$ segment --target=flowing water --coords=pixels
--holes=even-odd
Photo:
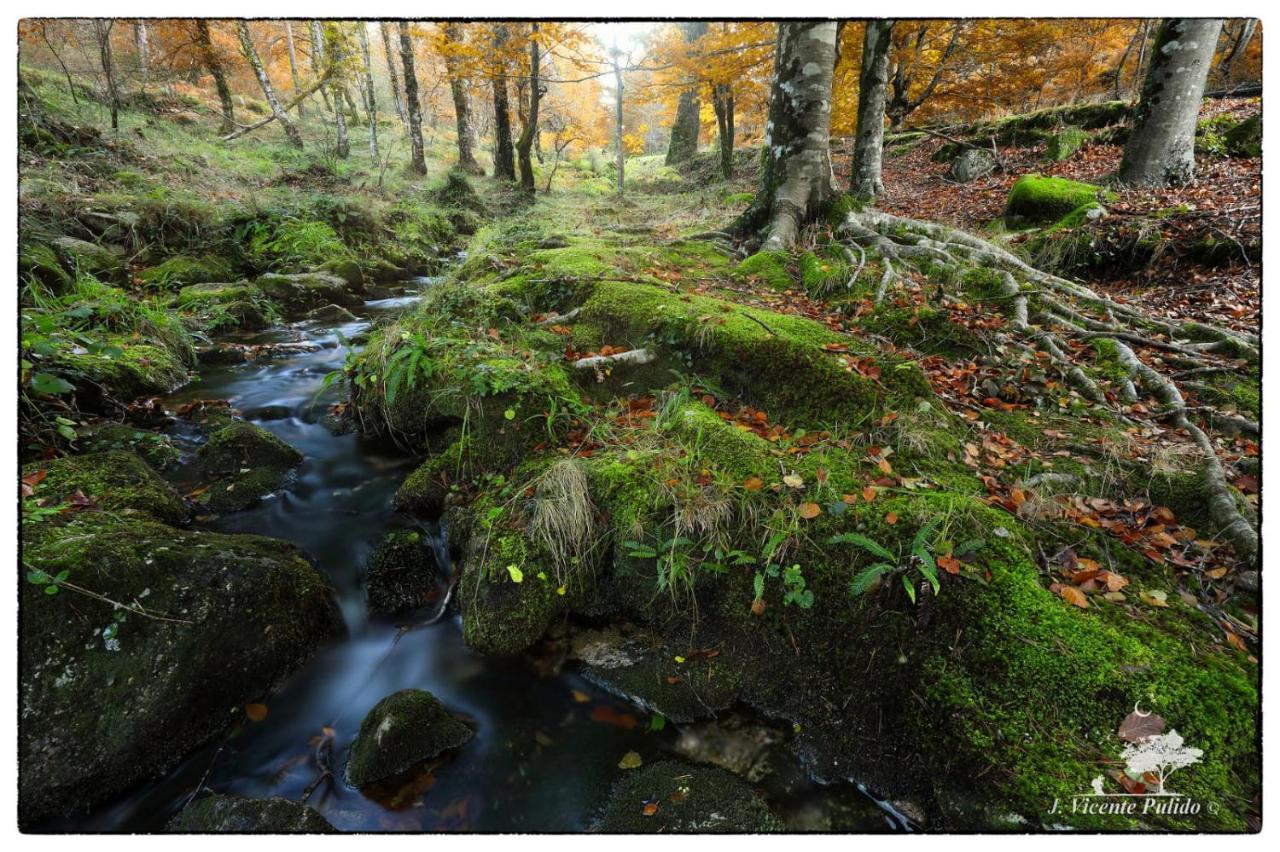
[[[165,777],[55,830],[144,831],[160,829],[199,789],[253,797],[280,796],[299,801],[319,777],[315,745],[331,728],[333,779],[318,784],[307,800],[340,830],[569,831],[585,829],[604,801],[622,755],[635,749],[648,762],[670,751],[678,733],[672,724],[654,731],[649,718],[569,673],[540,677],[527,662],[494,660],[473,654],[464,644],[456,617],[424,626],[431,613],[397,621],[368,617],[361,582],[366,560],[386,530],[410,526],[421,531],[446,576],[449,569],[443,531],[436,524],[408,519],[391,511],[391,496],[416,461],[390,445],[353,434],[333,434],[321,421],[341,391],[324,387],[324,375],[342,366],[346,353],[342,340],[358,339],[373,323],[411,307],[418,295],[367,302],[359,320],[339,324],[303,323],[237,339],[247,343],[305,342],[319,347],[270,360],[202,368],[199,379],[167,400],[170,408],[195,399],[223,399],[306,455],[291,486],[250,509],[196,523],[223,532],[262,534],[293,542],[310,554],[336,591],[348,635],[319,650],[308,664],[266,699],[267,718],[245,724],[192,756]],[[477,735],[393,808],[346,786],[341,779],[347,751],[366,712],[383,697],[407,687],[427,690],[471,722]],[[863,831],[883,830],[894,823],[863,798]],[[802,792],[798,808],[813,810],[812,797]],[[433,279],[419,279],[415,286],[430,287]],[[176,432],[179,443],[192,437]]]

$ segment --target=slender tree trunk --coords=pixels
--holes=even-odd
[[[98,43],[99,57],[103,71],[110,103],[111,128],[118,131],[119,125],[118,120],[120,105],[119,95],[116,81],[111,43],[111,33],[115,20],[98,18],[94,20],[95,35]]]
[[[350,109],[350,119],[355,122],[359,121],[358,113],[350,103],[350,93],[340,77],[332,82],[336,139],[336,156],[342,160],[350,156],[350,140],[347,120],[348,116],[343,112],[343,105],[345,101]],[[334,23],[325,23],[325,41],[326,51],[332,53],[332,62],[335,67],[341,67],[345,56],[340,32],[336,30],[338,25]]]
[[[1220,72],[1223,87],[1230,89],[1236,62],[1243,56],[1256,30],[1257,18],[1246,18],[1243,22],[1240,35],[1235,41],[1230,52],[1221,63]]]
[[[1134,34],[1128,43],[1117,65],[1113,89],[1113,98],[1117,100],[1121,99],[1123,90],[1124,70],[1130,55],[1146,37],[1146,20],[1140,20]]]
[[[370,132],[370,151],[375,162],[379,157],[377,130],[377,108],[373,74],[373,67],[367,29],[368,24],[364,21],[356,21],[357,33],[362,53],[364,68],[364,97]]]
[[[873,19],[866,22],[859,80],[859,96],[853,160],[851,191],[860,198],[873,199],[883,192],[882,173],[883,145],[889,57],[893,24],[891,20]]]
[[[149,34],[145,19],[138,19],[134,25],[134,35],[142,87],[144,91],[149,82],[150,67],[149,44]]]
[[[400,76],[396,66],[394,53],[389,32],[385,22],[379,22],[378,27],[382,39],[395,110],[402,123],[407,127],[408,123],[401,92]]]
[[[475,137],[466,82],[456,59],[446,52],[445,63],[455,110],[459,167],[465,171],[474,174],[482,174],[483,170],[474,157]],[[460,43],[464,40],[461,26],[456,23],[446,23],[443,29],[444,36],[449,42]]]
[[[735,123],[733,90],[730,85],[717,83],[713,88],[713,105],[717,119],[721,171],[726,180],[731,179],[733,174]]]
[[[502,64],[492,81],[494,108],[494,132],[495,136],[494,177],[515,181],[516,176],[508,95],[507,68]],[[506,42],[507,29],[505,24],[496,24],[494,32],[493,45],[495,54],[500,55]]]
[[[209,25],[207,19],[196,19],[197,39],[205,64],[214,80],[221,106],[222,118],[220,132],[224,134],[232,132],[237,128],[234,119],[234,105],[226,78],[212,41]]]
[[[696,155],[701,124],[700,113],[699,85],[695,79],[679,96],[676,116],[672,126],[670,140],[665,162],[669,166],[688,161]],[[709,26],[707,22],[693,21],[682,24],[686,49],[693,50],[698,41],[705,35]]]
[[[311,20],[309,24],[312,46],[310,61],[313,74],[319,76],[321,67],[324,61],[325,52],[323,31],[321,23],[317,20]],[[327,85],[319,90],[327,111],[333,109],[328,95]]]
[[[779,24],[774,72],[760,185],[755,201],[734,226],[740,233],[765,228],[764,251],[781,250],[793,244],[802,225],[823,213],[833,194],[829,141],[831,86],[838,50],[836,21],[784,21]]]
[[[280,122],[290,143],[300,149],[305,146],[296,126],[283,109],[259,56],[253,44],[246,21],[240,19],[237,23],[237,30],[243,53],[252,68],[275,119]]]
[[[404,79],[406,108],[409,120],[409,133],[411,145],[411,169],[416,173],[425,175],[427,173],[422,132],[420,107],[413,52],[413,45],[408,23],[402,20],[398,25],[400,41],[401,62],[404,70]]]
[[[1194,179],[1194,153],[1195,131],[1205,85],[1222,24],[1221,19],[1194,19],[1172,18],[1163,21],[1153,47],[1150,67],[1131,121],[1131,129],[1118,175],[1121,181],[1128,184],[1158,186],[1186,184]]]
[[[287,19],[284,23],[285,28],[287,51],[290,67],[292,84],[295,94],[301,89],[300,78],[291,23]],[[298,113],[300,118],[305,117],[305,107],[303,101],[298,102]]]
[[[541,93],[540,86],[540,50],[538,41],[539,27],[535,21],[531,26],[530,51],[529,102],[525,125],[517,142],[516,149],[519,167],[521,189],[530,195],[536,191],[531,154],[538,126],[538,116]]]
[[[616,150],[616,187],[619,195],[624,194],[625,180],[625,156],[623,107],[624,85],[620,61],[620,56],[615,48],[613,59],[613,70],[615,78],[615,128]]]

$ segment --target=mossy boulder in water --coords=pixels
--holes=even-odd
[[[187,806],[167,824],[166,831],[174,833],[266,833],[272,834],[335,833],[336,829],[316,809],[279,797],[253,799],[230,795],[215,794],[204,797]]]
[[[386,534],[368,562],[366,581],[370,612],[388,614],[421,607],[429,603],[437,590],[435,561],[427,549],[421,533],[413,530],[396,530]]]
[[[108,337],[100,342],[116,351],[89,352],[81,348],[59,352],[48,364],[51,370],[75,386],[77,402],[82,410],[101,411],[110,410],[139,397],[168,393],[180,387],[189,378],[182,354],[160,343],[142,343],[122,336]]]
[[[750,833],[782,831],[783,826],[764,801],[745,781],[724,769],[698,766],[677,761],[663,761],[628,772],[614,786],[597,824],[598,830],[608,833],[634,834],[667,833]]]
[[[255,285],[272,300],[281,306],[282,311],[289,316],[299,315],[309,310],[329,304],[349,306],[361,304],[363,299],[352,290],[348,282],[335,275],[322,272],[289,274],[272,273],[263,275],[255,280]]]
[[[122,423],[108,423],[97,427],[89,434],[81,438],[80,443],[87,452],[102,452],[110,450],[127,450],[137,453],[153,470],[162,471],[174,468],[182,455],[166,435],[136,428]]]
[[[112,449],[27,464],[23,469],[24,477],[43,473],[43,478],[35,487],[35,498],[42,500],[49,498],[53,503],[68,502],[78,490],[100,510],[125,514],[143,514],[170,524],[180,525],[189,520],[190,512],[181,497],[133,451]]]
[[[421,763],[467,743],[474,735],[472,729],[451,715],[435,696],[423,690],[406,689],[381,699],[367,714],[351,747],[346,773],[348,782],[357,787],[363,787],[404,773]]]
[[[216,513],[246,508],[262,497],[279,489],[284,485],[292,468],[302,462],[303,454],[263,428],[243,420],[224,416],[212,418],[214,426],[206,442],[196,453],[195,469],[207,487],[196,499],[204,506]]]
[[[211,282],[196,284],[182,288],[177,297],[176,304],[180,310],[194,315],[205,330],[216,330],[222,328],[242,328],[251,330],[265,328],[275,316],[277,308],[262,290],[245,281],[235,283]]]
[[[246,702],[254,702],[307,659],[315,647],[341,630],[341,619],[329,588],[301,551],[288,543],[260,537],[185,531],[120,512],[82,511],[23,525],[24,570],[64,579],[87,592],[64,588],[52,596],[36,583],[24,583],[20,595],[20,818],[26,826],[55,813],[81,810],[168,770],[239,717]]]

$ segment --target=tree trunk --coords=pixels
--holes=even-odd
[[[445,63],[455,110],[457,145],[459,156],[458,164],[461,169],[472,174],[482,174],[483,170],[474,157],[475,138],[466,81],[462,76],[457,60],[446,52]],[[457,23],[448,23],[444,25],[443,32],[447,40],[454,43],[461,43],[464,38],[461,26]]]
[[[426,167],[421,122],[420,106],[413,54],[413,46],[408,23],[402,20],[398,25],[400,41],[401,61],[404,72],[404,77],[406,108],[409,120],[409,133],[411,145],[411,169],[416,173],[425,175],[427,171]]]
[[[682,92],[679,97],[676,116],[673,124],[665,163],[669,166],[688,161],[696,155],[700,128],[700,110],[699,87],[697,81],[691,81],[689,87]],[[689,49],[704,36],[708,28],[708,23],[694,21],[683,23],[684,40]]]
[[[209,25],[207,19],[196,19],[197,39],[205,64],[214,80],[221,106],[222,117],[220,133],[231,133],[237,128],[234,119],[234,105],[226,78],[212,41]]]
[[[284,22],[285,30],[287,51],[290,67],[292,84],[295,94],[300,90],[301,86],[295,46],[292,30],[291,22],[287,20]],[[299,100],[298,109],[299,118],[305,117],[305,108],[303,102]]]
[[[616,93],[615,100],[616,173],[616,187],[619,195],[624,194],[625,178],[625,154],[623,104],[624,86],[618,51],[615,49],[613,60]]]
[[[390,36],[385,22],[379,22],[378,27],[382,39],[395,110],[402,123],[407,127],[408,122],[401,94],[401,89],[399,75],[396,65]]]
[[[530,195],[536,191],[531,155],[538,124],[538,114],[541,95],[540,84],[540,64],[541,60],[538,39],[539,27],[536,22],[531,25],[532,29],[530,43],[529,103],[525,125],[517,142],[516,149],[519,167],[521,189]]]
[[[312,44],[312,51],[310,59],[313,74],[319,76],[321,66],[324,60],[324,40],[321,23],[317,20],[311,20],[309,25]],[[327,110],[332,110],[333,106],[330,102],[326,85],[320,89],[321,96]]]
[[[859,80],[859,93],[856,136],[854,145],[851,190],[859,198],[873,199],[883,192],[882,173],[883,144],[889,56],[893,24],[892,20],[874,19],[866,22]]]
[[[802,225],[823,213],[833,194],[829,141],[831,86],[838,51],[836,22],[786,21],[779,24],[761,180],[755,201],[733,227],[741,233],[764,229],[766,234],[762,250],[783,250],[793,244]]]
[[[1221,62],[1220,73],[1223,87],[1230,89],[1236,62],[1243,56],[1254,34],[1258,22],[1256,18],[1246,18],[1243,22],[1239,36],[1234,42],[1231,51]]]
[[[357,21],[356,25],[359,42],[361,48],[364,66],[363,91],[370,132],[370,150],[372,158],[376,161],[379,157],[377,130],[377,108],[371,54],[367,29],[368,24],[364,21]]]
[[[1120,181],[1128,184],[1158,186],[1185,184],[1193,180],[1195,131],[1204,89],[1222,23],[1221,19],[1193,19],[1171,18],[1162,22],[1152,52],[1150,65],[1140,99],[1134,110],[1130,131],[1119,172]]]
[[[118,130],[119,126],[118,120],[120,101],[115,76],[113,57],[111,43],[111,31],[114,25],[114,19],[94,19],[94,28],[98,46],[100,63],[102,67],[109,97],[111,125],[113,130]]]
[[[335,78],[331,85],[333,97],[336,138],[335,153],[338,158],[344,159],[350,156],[350,140],[347,120],[348,116],[343,113],[344,100],[349,107],[351,120],[358,122],[359,118],[358,114],[351,102],[350,94],[340,75],[345,72],[338,70],[335,74]],[[324,23],[324,43],[326,53],[331,53],[331,65],[341,70],[345,57],[342,34],[338,29],[338,23]]]
[[[713,105],[717,119],[721,168],[724,177],[727,181],[733,177],[734,141],[735,130],[734,97],[731,86],[727,84],[716,84],[713,88]]]
[[[253,44],[246,21],[240,19],[237,23],[237,30],[243,53],[252,68],[275,119],[280,122],[290,143],[300,149],[305,146],[296,126],[283,109],[259,56]]]
[[[505,65],[498,69],[498,73],[492,81],[494,108],[494,132],[495,136],[494,177],[515,181],[516,176],[506,75]],[[507,36],[506,24],[496,24],[494,32],[493,45],[495,55],[500,55],[505,44]]]
[[[150,66],[149,45],[149,34],[145,19],[138,19],[134,25],[134,34],[142,86],[144,92],[149,81]]]

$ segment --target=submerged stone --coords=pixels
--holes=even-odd
[[[404,773],[419,764],[467,743],[474,735],[472,729],[451,715],[435,696],[423,690],[406,689],[381,699],[365,717],[351,749],[346,772],[347,782],[356,787],[362,787]]]
[[[215,794],[204,797],[187,806],[167,824],[166,831],[176,833],[268,833],[272,834],[335,833],[336,829],[316,809],[282,798],[253,799],[230,795]]]
[[[723,769],[697,766],[677,761],[662,761],[627,773],[614,785],[596,828],[607,833],[749,833],[781,831],[783,826],[761,797],[741,778]]]

